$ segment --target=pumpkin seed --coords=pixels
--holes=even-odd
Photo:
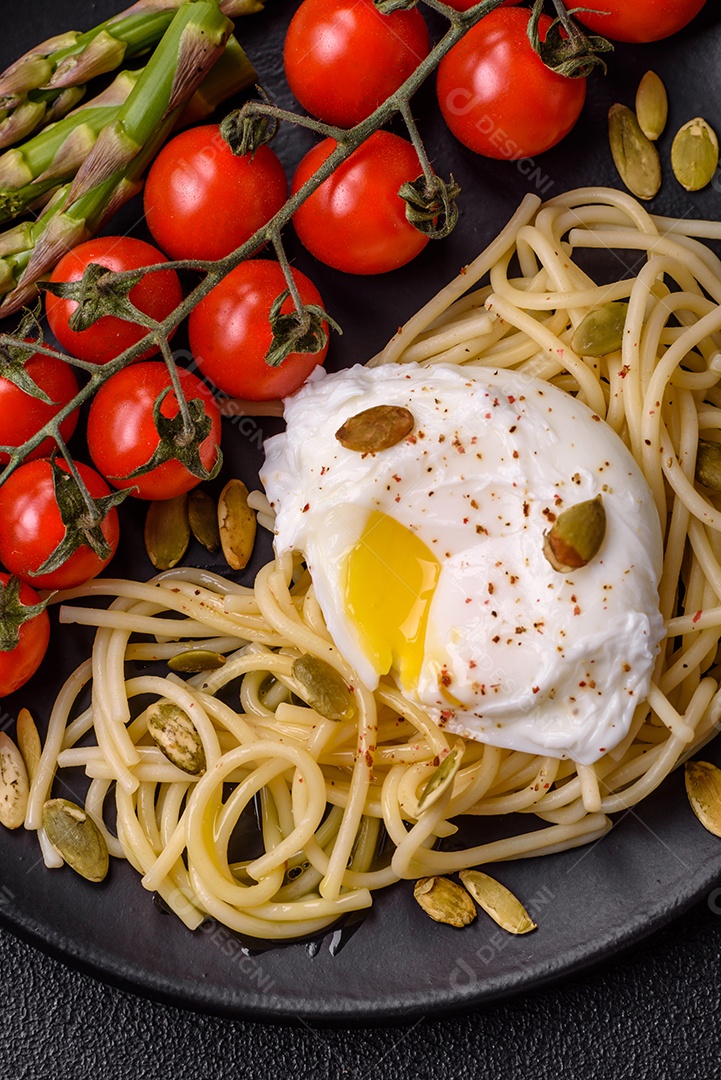
[[[314,655],[306,653],[294,660],[292,667],[292,675],[300,684],[305,692],[304,696],[308,704],[324,717],[335,721],[352,719],[356,712],[356,704],[344,679],[330,664]]]
[[[18,714],[16,725],[16,733],[18,746],[24,761],[30,783],[33,781],[42,752],[42,747],[38,731],[32,716],[27,709],[22,708]]]
[[[685,763],[685,785],[688,798],[692,809],[703,826],[714,835],[721,836],[721,769],[708,762],[691,760]]]
[[[674,174],[679,183],[688,191],[697,191],[708,185],[715,174],[719,160],[719,144],[716,134],[709,124],[702,117],[696,117],[681,127],[674,139],[671,150],[671,163]]]
[[[0,823],[10,829],[16,829],[24,823],[29,793],[29,784],[27,770],[20,751],[7,732],[0,732]]]
[[[175,672],[192,673],[199,673],[204,671],[218,669],[226,663],[225,655],[214,651],[201,649],[190,649],[176,655],[168,660],[168,667]]]
[[[427,877],[417,880],[414,889],[414,898],[427,914],[436,921],[459,928],[469,924],[477,917],[477,910],[468,892],[454,881],[444,877]]]
[[[592,311],[584,318],[574,332],[571,343],[572,349],[580,356],[587,356],[598,358],[620,350],[622,346],[625,323],[628,310],[628,303],[624,301],[614,301]]]
[[[89,881],[98,882],[105,878],[109,867],[109,857],[105,839],[95,823],[83,808],[72,802],[61,798],[47,800],[43,807],[42,822],[48,838],[67,864],[76,872]]]
[[[195,726],[187,713],[174,703],[165,701],[159,701],[150,706],[146,713],[149,732],[165,756],[180,769],[192,775],[199,776],[206,772],[206,758],[202,741]]]
[[[248,489],[241,480],[233,479],[228,482],[221,493],[218,504],[218,520],[220,540],[224,556],[230,567],[236,570],[243,569],[247,564],[252,554],[256,532],[256,514],[248,504]]]
[[[636,113],[639,125],[643,133],[649,140],[654,141],[661,135],[665,127],[668,115],[668,99],[665,85],[659,76],[654,72],[649,70],[645,73],[638,87],[636,95]]]
[[[695,469],[695,479],[710,490],[721,492],[721,444],[710,440],[699,439]]]
[[[163,570],[171,569],[181,560],[187,549],[190,538],[190,528],[188,518],[188,493],[170,499],[151,502],[146,516],[144,533],[145,547],[152,564],[156,569]]]
[[[199,488],[195,488],[190,493],[188,503],[188,516],[190,529],[195,539],[211,553],[220,547],[220,536],[217,510],[214,501],[208,493]]]
[[[436,803],[443,794],[453,783],[456,775],[461,765],[465,747],[464,741],[458,739],[448,754],[431,775],[424,787],[418,802],[418,810],[426,810]]]
[[[654,145],[643,132],[633,111],[624,105],[616,104],[610,108],[608,119],[610,146],[615,166],[625,186],[640,199],[648,200],[656,195],[661,185],[661,167],[658,153]]]
[[[414,425],[414,418],[411,412],[404,407],[392,405],[378,405],[365,410],[348,418],[336,432],[335,437],[345,448],[362,453],[375,453],[392,447],[412,432]]]
[[[498,881],[486,874],[475,870],[463,870],[459,875],[463,884],[473,898],[494,921],[505,930],[513,934],[524,934],[535,930],[537,926],[530,917],[524,907],[515,895]]]
[[[600,494],[593,499],[582,502],[570,507],[559,515],[551,530],[544,535],[543,554],[557,572],[567,573],[585,566],[594,558],[602,545],[606,529],[606,515]]]

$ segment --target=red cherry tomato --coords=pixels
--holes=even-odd
[[[429,34],[423,18],[417,9],[381,14],[370,0],[304,0],[291,20],[284,44],[284,61],[287,80],[296,98],[308,112],[328,123],[343,127],[351,127],[366,118],[409,77],[430,49]]]
[[[378,274],[403,266],[419,254],[428,242],[428,237],[412,226],[405,216],[406,203],[397,193],[402,184],[417,178],[423,171],[411,142],[381,129],[371,135],[293,214],[294,227],[302,243],[320,261],[338,270],[356,274]],[[336,142],[329,138],[314,146],[299,163],[290,188],[293,194],[312,176],[336,147]]]
[[[189,491],[201,481],[202,477],[196,476],[179,460],[173,458],[134,478],[127,476],[151,459],[160,441],[153,414],[155,399],[172,385],[166,365],[158,360],[125,367],[113,375],[101,386],[93,399],[88,416],[87,437],[89,451],[96,468],[115,488],[132,488],[131,494],[143,499],[160,500],[171,498]],[[187,401],[200,400],[203,414],[210,422],[210,431],[200,444],[200,462],[209,472],[215,464],[221,439],[221,425],[219,411],[210,391],[192,372],[179,368],[180,384]],[[178,399],[172,390],[165,397],[161,406],[161,415],[171,418],[178,417]]]
[[[147,224],[157,245],[173,259],[220,259],[240,246],[273,217],[284,204],[287,192],[287,182],[284,170],[276,154],[265,144],[253,154],[236,156],[220,134],[219,125],[206,125],[185,131],[174,137],[160,152],[150,169],[144,191],[144,207]]]
[[[51,330],[66,351],[79,359],[100,364],[107,363],[148,334],[146,328],[114,316],[103,316],[85,330],[75,331],[70,328],[68,320],[77,306],[77,301],[58,297],[46,292],[46,313]],[[88,264],[95,263],[114,271],[131,270],[167,261],[165,256],[154,246],[135,238],[109,236],[90,240],[68,251],[59,261],[50,278],[52,282],[80,281]],[[174,269],[145,275],[130,291],[129,298],[138,309],[157,321],[164,319],[182,300],[180,281]],[[141,359],[159,352],[158,347],[152,347],[142,354]]]
[[[50,460],[39,459],[22,464],[0,487],[0,561],[12,574],[40,589],[61,589],[75,587],[96,576],[110,561],[118,546],[119,530],[117,510],[112,507],[101,523],[102,534],[112,550],[107,558],[101,558],[86,543],[79,547],[56,570],[38,575],[37,571],[65,538],[66,532],[56,500]],[[111,491],[100,475],[87,465],[76,463],[80,475],[94,499],[107,496]],[[67,464],[61,460],[56,463],[63,471],[68,472]]]
[[[47,611],[43,610],[37,614],[29,617],[18,626],[16,632],[10,624],[11,617],[0,620],[0,638],[7,647],[0,649],[0,697],[6,696],[25,684],[38,668],[47,650],[50,632],[50,623]],[[29,608],[38,604],[41,600],[36,591],[24,582],[19,582],[18,598],[21,605]],[[0,573],[0,588],[4,592],[10,580],[10,574]],[[17,632],[16,644],[10,644]]]
[[[21,446],[60,411],[78,392],[78,383],[72,367],[59,357],[55,358],[36,352],[23,364],[27,375],[52,400],[50,404],[24,391],[8,378],[0,376],[0,445],[15,447]],[[48,456],[56,446],[54,440],[49,436],[25,456],[25,460]],[[67,442],[77,425],[78,410],[74,410],[60,425],[61,436]],[[9,453],[0,452],[0,466],[9,462]]]
[[[266,400],[288,396],[300,387],[314,367],[323,362],[328,344],[317,353],[290,353],[277,368],[270,366],[265,359],[273,339],[269,317],[272,304],[287,288],[281,267],[274,261],[256,259],[242,263],[227,275],[192,311],[189,320],[189,335],[191,350],[201,372],[226,394],[252,400]],[[303,303],[323,307],[322,298],[309,278],[294,268],[293,276]],[[293,305],[289,296],[281,307],[281,313],[293,312]]]
[[[582,109],[586,92],[586,79],[561,77],[547,68],[533,49],[527,37],[529,10],[495,9],[477,23],[440,61],[437,79],[437,96],[443,116],[452,133],[467,147],[488,157],[513,160],[537,155],[557,144],[573,127]],[[552,21],[549,16],[541,16],[538,29],[543,40]]]
[[[574,18],[594,32],[618,41],[641,43],[656,41],[675,34],[689,23],[703,7],[706,0],[630,0],[603,0],[603,3],[590,5],[599,11],[585,11],[581,9],[574,11]]]

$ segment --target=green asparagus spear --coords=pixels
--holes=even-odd
[[[84,33],[70,31],[47,40],[25,54],[0,74],[0,148],[11,145],[43,125],[59,118],[74,105],[64,106],[63,92],[83,85],[94,76],[114,70],[125,60],[152,49],[166,30],[179,7],[193,0],[140,0],[133,6]],[[218,6],[225,15],[234,17],[263,9],[261,0],[218,0]]]
[[[143,172],[176,123],[204,77],[221,54],[234,26],[220,11],[215,0],[193,0],[178,7],[170,25],[114,121],[103,128],[72,182],[58,189],[39,218],[29,226],[29,244],[19,252],[0,259],[0,292],[6,293],[0,307],[0,318],[17,310],[37,293],[37,282],[67,250],[95,233],[125,201],[140,189]]]
[[[119,107],[128,96],[140,76],[139,72],[121,72],[106,91],[23,144],[0,155],[0,224],[40,205],[41,200],[59,186],[71,179],[88,154],[102,128],[116,118]]]

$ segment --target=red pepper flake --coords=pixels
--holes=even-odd
[[[581,610],[580,606],[576,605],[575,606],[573,612],[574,616],[577,616],[581,614]]]
[[[516,399],[515,398],[513,395],[508,395],[508,397],[507,399],[510,404],[514,403]]]
[[[539,692],[540,688],[539,686],[536,686],[532,687],[532,692],[533,694],[537,694]]]
[[[701,609],[696,612],[697,613],[693,616],[692,621],[694,624],[699,620],[702,615],[702,609]]]
[[[369,769],[373,768],[374,761],[372,751],[371,753],[370,749],[365,751],[365,755],[364,755],[366,763]]]
[[[303,513],[307,512],[310,508],[310,504],[306,503],[302,508],[301,512]]]

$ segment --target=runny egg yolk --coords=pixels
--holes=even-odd
[[[417,686],[423,660],[428,613],[440,572],[440,564],[426,544],[413,532],[395,519],[379,511],[372,511],[360,538],[345,558],[343,570],[345,608],[359,632],[362,649],[379,675],[394,670],[404,690]]]

